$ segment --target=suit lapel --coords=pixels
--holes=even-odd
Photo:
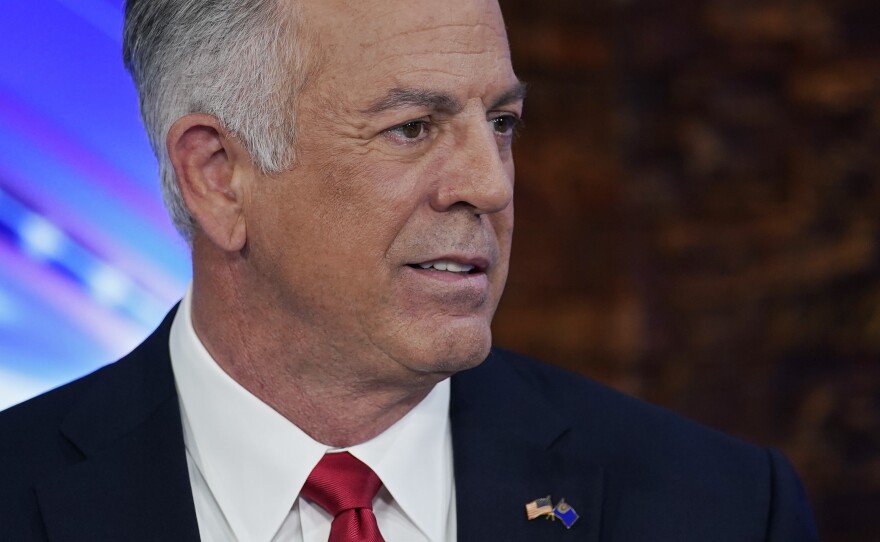
[[[503,355],[494,352],[480,367],[453,377],[450,415],[453,437],[459,542],[490,540],[523,541],[598,541],[602,508],[603,476],[601,468],[581,457],[583,451],[567,450],[566,435],[571,426],[568,413],[556,412],[531,389],[527,380],[510,368]],[[554,505],[563,497],[576,511],[580,518],[569,531],[560,521],[539,520],[527,521],[525,503],[552,494]]]
[[[62,425],[62,433],[86,458],[71,466],[59,477],[37,487],[37,496],[50,540],[57,542],[96,540],[117,540],[138,541],[157,540],[198,541],[199,535],[190,486],[178,404],[168,352],[168,333],[173,315],[173,310],[157,331],[133,353],[105,370],[105,377],[94,385],[70,413]]]

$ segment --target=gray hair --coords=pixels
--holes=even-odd
[[[292,4],[278,0],[126,0],[123,39],[123,60],[138,90],[142,118],[160,170],[163,199],[176,228],[187,241],[191,242],[195,226],[194,219],[184,203],[166,147],[167,134],[175,121],[189,113],[205,113],[213,116],[248,149],[256,165],[267,173],[283,171],[293,162],[294,132],[294,101],[306,79],[302,39],[294,41],[295,16]]]

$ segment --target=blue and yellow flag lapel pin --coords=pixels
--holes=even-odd
[[[564,499],[560,499],[560,501],[553,510],[553,516],[561,520],[567,529],[570,529],[577,520],[579,516],[575,511]]]
[[[578,515],[572,507],[563,499],[555,506],[552,504],[551,495],[530,502],[525,505],[528,520],[533,520],[542,516],[548,519],[554,520],[559,519],[565,526],[569,530],[577,520]]]

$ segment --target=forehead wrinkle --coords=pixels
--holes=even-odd
[[[370,114],[377,114],[388,110],[412,107],[424,108],[451,114],[458,113],[463,109],[463,105],[456,97],[444,92],[414,88],[392,88],[388,93],[371,104],[364,112]]]
[[[393,34],[370,41],[363,41],[358,44],[365,50],[381,44],[385,42],[398,39],[404,37],[416,36],[423,33],[432,32],[445,29],[470,29],[472,33],[482,29],[487,29],[493,33],[497,38],[501,38],[507,44],[507,38],[505,28],[498,29],[494,25],[478,22],[476,23],[459,23],[439,24],[424,28],[402,30]],[[457,41],[461,41],[462,44],[471,42],[472,36],[461,36]]]

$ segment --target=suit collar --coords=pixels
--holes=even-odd
[[[199,540],[198,528],[191,493],[179,411],[168,351],[168,333],[175,311],[172,311],[148,340],[120,361],[102,370],[82,399],[76,404],[62,424],[62,434],[83,453],[84,459],[68,468],[61,476],[38,487],[37,494],[50,540],[62,542],[89,540]]]
[[[480,367],[453,376],[450,416],[453,438],[459,542],[483,540],[565,540],[598,541],[602,507],[603,475],[601,468],[584,458],[582,450],[570,450],[565,443],[573,424],[572,413],[560,412],[538,393],[525,374],[519,372],[506,354],[495,350]],[[560,523],[539,519],[528,522],[525,512],[525,503],[551,494],[555,504],[561,497],[574,507],[580,517],[570,531]]]

